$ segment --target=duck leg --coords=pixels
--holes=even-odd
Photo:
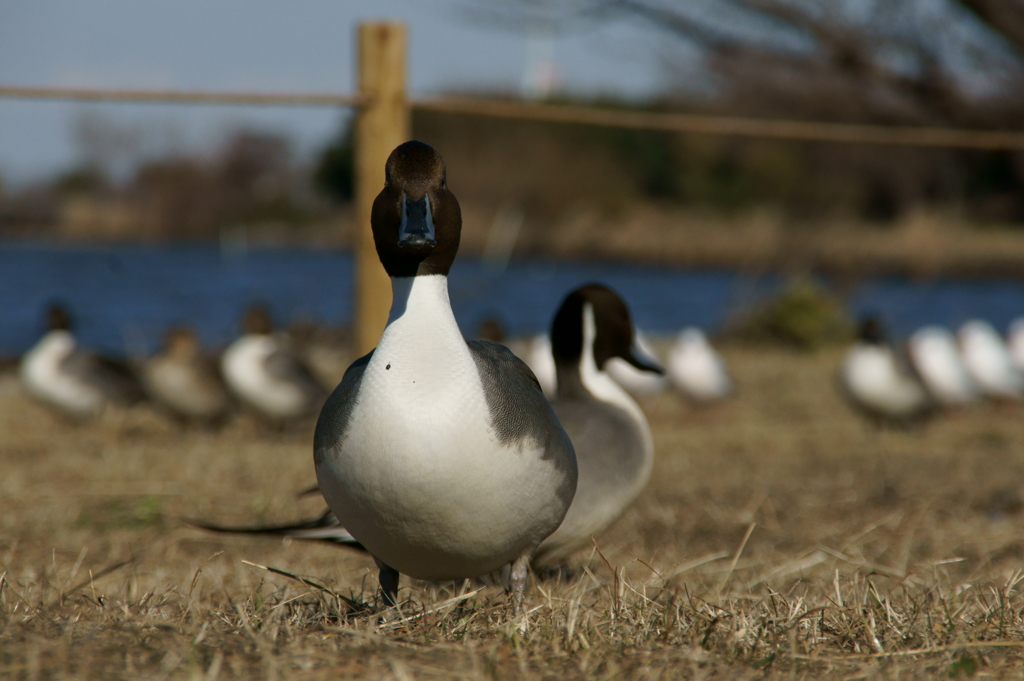
[[[529,570],[529,566],[533,552],[532,550],[523,554],[512,563],[508,589],[511,595],[513,607],[513,613],[516,618],[522,613],[522,608]]]
[[[398,571],[375,558],[375,562],[379,569],[379,578],[380,590],[384,606],[388,608],[395,607],[397,603],[397,597],[400,575]]]

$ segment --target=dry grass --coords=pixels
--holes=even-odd
[[[330,546],[208,535],[181,525],[180,517],[197,516],[227,522],[288,519],[320,510],[316,499],[297,501],[293,494],[312,482],[310,428],[286,434],[266,433],[242,417],[218,433],[179,430],[144,408],[78,427],[25,400],[13,379],[0,379],[0,678],[394,678],[661,678],[862,677],[917,678],[1019,675],[1024,645],[1020,479],[1024,464],[1024,426],[1020,411],[980,406],[915,432],[872,432],[848,412],[832,388],[836,354],[804,355],[734,348],[727,353],[741,387],[738,399],[713,411],[695,411],[668,394],[645,405],[654,427],[659,460],[647,496],[599,540],[600,552],[584,553],[575,577],[531,581],[526,621],[509,622],[501,589],[480,584],[402,584],[403,618],[381,625],[375,612],[374,571],[368,558]],[[248,565],[244,560],[309,577],[307,584]]]

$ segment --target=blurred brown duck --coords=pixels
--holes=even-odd
[[[211,423],[223,417],[229,408],[229,398],[216,367],[216,362],[203,354],[191,329],[177,328],[167,332],[164,349],[159,353],[144,363],[141,372],[144,385],[151,399],[178,417],[185,420]]]

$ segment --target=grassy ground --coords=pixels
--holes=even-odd
[[[646,496],[598,540],[600,551],[584,551],[571,578],[530,580],[525,621],[509,621],[501,588],[478,583],[432,585],[402,582],[403,618],[379,625],[375,610],[375,572],[367,557],[325,545],[206,534],[181,524],[183,516],[241,523],[316,514],[322,502],[293,495],[313,482],[310,427],[284,434],[267,432],[242,416],[217,433],[180,429],[144,407],[87,425],[69,424],[25,398],[11,376],[0,383],[0,678],[152,678],[167,679],[356,677],[406,679],[871,677],[910,678],[1019,676],[1024,650],[1024,547],[1020,531],[1024,433],[1021,410],[980,406],[913,432],[875,432],[851,414],[833,389],[837,353],[803,355],[735,348],[726,353],[740,386],[737,399],[712,411],[696,411],[671,394],[646,402],[659,457]],[[250,562],[310,578],[305,583],[259,568]]]

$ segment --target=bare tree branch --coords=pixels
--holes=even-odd
[[[1024,3],[1019,0],[959,0],[960,4],[969,9],[996,32],[1002,36],[1024,57]]]
[[[863,4],[833,0],[706,0],[697,3],[674,0],[520,0],[514,4],[480,1],[493,13],[533,22],[599,22],[625,18],[639,20],[704,52],[706,63],[718,77],[721,97],[736,103],[745,98],[752,103],[774,102],[779,115],[824,115],[846,119],[969,125],[993,125],[992,111],[1024,108],[1024,0],[882,0],[865,13]],[[1017,45],[1022,53],[1014,56],[1005,45]]]

